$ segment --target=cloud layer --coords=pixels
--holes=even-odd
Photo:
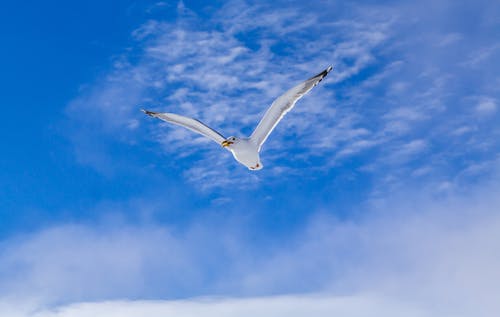
[[[500,250],[497,243],[500,231],[499,200],[493,193],[498,192],[498,183],[481,184],[465,197],[460,197],[460,192],[448,197],[407,193],[383,201],[379,200],[358,218],[344,221],[317,212],[304,228],[284,241],[267,241],[256,243],[243,233],[242,227],[220,223],[222,227],[233,227],[227,232],[222,234],[213,227],[194,223],[184,233],[158,226],[112,228],[108,226],[92,227],[67,225],[44,230],[32,235],[16,237],[3,242],[0,252],[1,295],[4,311],[19,301],[23,307],[38,307],[43,309],[32,316],[70,316],[105,315],[126,310],[133,316],[143,313],[190,316],[203,309],[214,314],[244,311],[250,306],[269,315],[286,315],[291,309],[300,317],[304,311],[318,309],[319,316],[345,311],[348,316],[364,315],[369,306],[388,315],[413,314],[417,316],[489,316],[499,309],[496,295],[500,284]],[[185,300],[180,302],[159,299],[204,295],[221,296],[228,299]],[[135,301],[146,298],[161,300],[156,302]],[[57,309],[46,311],[45,307],[59,304]],[[79,302],[89,302],[85,304],[59,305]],[[228,298],[242,295],[244,299]],[[272,297],[280,293],[285,297]],[[110,300],[131,299],[117,302]]]
[[[338,314],[348,317],[360,316],[366,316],[376,311],[387,316],[434,316],[427,311],[398,303],[393,303],[380,299],[368,296],[348,297],[310,296],[289,296],[243,299],[197,299],[182,301],[144,301],[130,302],[124,301],[78,304],[51,311],[36,312],[32,317],[61,317],[72,316],[76,317],[97,316],[113,316],[130,317],[149,316],[153,317],[168,316],[185,317],[204,316],[209,317],[216,316],[220,317],[239,316],[245,317],[256,316],[290,317],[311,316],[325,317]]]

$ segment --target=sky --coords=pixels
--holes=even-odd
[[[116,316],[492,316],[500,310],[500,101],[500,3],[493,1],[256,1],[104,1],[66,2],[53,0],[16,2],[8,0],[0,3],[0,103],[3,114],[0,119],[0,315],[17,317]],[[196,117],[227,136],[248,136],[273,100],[288,89],[331,65],[335,69],[282,120],[264,145],[260,156],[265,169],[253,172],[238,164],[229,152],[193,132],[143,115],[141,108]]]

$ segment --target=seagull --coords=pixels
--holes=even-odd
[[[333,69],[330,66],[318,74],[295,86],[276,99],[267,110],[263,117],[251,135],[245,138],[238,138],[233,136],[226,138],[221,134],[198,120],[172,113],[162,113],[141,109],[145,114],[186,128],[202,135],[216,142],[231,152],[236,160],[250,170],[259,170],[263,168],[259,154],[263,144],[276,126],[285,115],[293,108],[297,101],[307,93],[315,86]]]

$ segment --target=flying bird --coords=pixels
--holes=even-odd
[[[231,152],[237,161],[251,170],[259,170],[263,168],[259,154],[263,144],[276,126],[284,116],[288,112],[293,108],[297,101],[315,86],[333,69],[330,65],[329,67],[320,73],[295,86],[279,97],[272,103],[251,135],[246,138],[238,138],[233,136],[226,138],[221,134],[198,120],[191,118],[171,113],[161,113],[140,109],[147,115],[184,127],[209,138]]]

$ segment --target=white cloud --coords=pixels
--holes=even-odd
[[[463,35],[459,33],[448,33],[440,38],[438,43],[437,45],[441,47],[444,47],[449,46],[455,44],[460,41],[463,40]]]
[[[428,146],[425,140],[417,139],[419,140],[413,140],[400,146],[394,148],[392,152],[389,156],[390,160],[395,163],[399,164],[404,162],[408,160],[414,159],[418,153],[424,151]]]
[[[495,45],[491,45],[477,49],[472,52],[467,60],[462,63],[464,66],[473,67],[477,67],[484,63],[494,55],[500,46],[500,44],[493,44]]]
[[[481,98],[476,107],[476,112],[480,115],[490,115],[495,113],[497,109],[497,104],[495,99],[486,97],[482,97],[484,98]]]
[[[457,128],[453,131],[451,133],[452,135],[457,136],[461,136],[474,130],[473,129],[473,128],[469,126],[465,125]]]
[[[76,304],[52,310],[46,310],[24,315],[9,315],[13,317],[19,316],[42,317],[138,317],[146,316],[151,317],[193,317],[197,316],[210,317],[214,316],[221,317],[237,316],[246,317],[257,316],[282,317],[297,317],[307,316],[328,317],[334,315],[341,315],[347,317],[355,317],[368,316],[376,312],[377,315],[392,316],[436,316],[430,310],[426,310],[403,303],[395,303],[368,294],[364,296],[347,297],[324,296],[326,295],[285,296],[261,298],[233,299],[210,299],[206,298],[178,301],[118,301]]]
[[[75,316],[122,314],[125,309],[133,316],[144,314],[173,314],[191,316],[205,309],[207,316],[244,311],[251,306],[260,314],[286,315],[292,310],[298,316],[310,316],[306,313],[318,308],[318,315],[336,312],[348,316],[359,316],[375,310],[376,315],[457,316],[491,316],[500,309],[496,295],[500,290],[500,251],[497,243],[500,231],[498,184],[481,184],[473,190],[448,181],[448,190],[427,192],[422,188],[392,194],[389,198],[373,200],[371,207],[364,211],[350,210],[360,216],[344,220],[334,219],[326,213],[315,213],[307,225],[296,233],[268,244],[268,239],[259,244],[244,232],[247,224],[226,219],[213,223],[196,221],[186,228],[173,230],[158,226],[103,225],[99,226],[68,225],[46,229],[34,234],[15,237],[2,242],[0,250],[0,315],[18,311],[20,316]],[[187,298],[201,295],[224,296],[207,299],[189,299],[179,302],[168,298]],[[162,299],[155,303],[133,299]],[[31,315],[19,309],[15,306],[30,308]]]

